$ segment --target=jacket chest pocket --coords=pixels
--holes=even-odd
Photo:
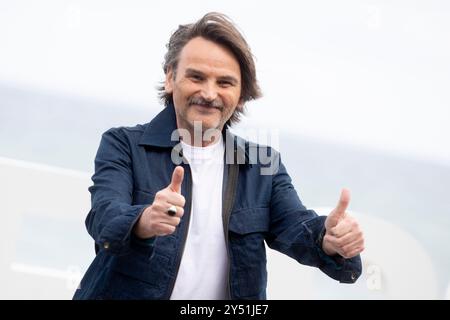
[[[230,250],[232,262],[231,265],[232,278],[235,282],[233,286],[239,298],[246,298],[255,299],[265,292],[267,281],[266,260],[266,256],[264,240],[269,230],[270,225],[269,208],[251,208],[234,212],[230,215],[229,232]]]
[[[270,211],[268,207],[263,207],[259,208],[253,208],[243,209],[233,212],[230,217],[229,230],[233,233],[237,235],[245,235],[249,234],[258,233],[262,234],[268,232],[270,224],[270,219],[269,215]]]

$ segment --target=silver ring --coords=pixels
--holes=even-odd
[[[176,212],[177,214],[177,210],[176,206],[173,205],[171,206],[167,209],[167,214],[170,216],[175,216]]]

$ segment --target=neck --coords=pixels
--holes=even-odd
[[[182,139],[184,143],[197,147],[206,147],[210,145],[212,145],[220,141],[222,133],[218,130],[217,129],[213,131],[215,132],[211,132],[211,130],[206,130],[208,131],[202,132],[203,131],[198,132],[186,130],[181,130],[179,131],[184,131],[189,134],[180,134],[180,138]]]
[[[180,137],[184,143],[197,147],[205,147],[216,143],[221,140],[222,132],[219,128],[214,128],[204,129],[201,124],[201,122],[195,122],[193,126],[188,126],[184,127],[177,125],[179,131]]]

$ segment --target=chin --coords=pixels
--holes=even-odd
[[[216,122],[214,122],[202,120],[198,119],[200,120],[194,120],[197,121],[201,121],[202,123],[202,131],[204,131],[210,129],[218,129],[220,128],[220,124]],[[194,122],[192,122],[192,125],[194,125]]]
[[[220,120],[216,119],[212,119],[209,117],[197,117],[199,116],[191,118],[189,122],[190,122],[192,126],[195,126],[196,121],[197,122],[201,122],[202,124],[202,129],[205,130],[213,128],[219,128],[220,126]]]

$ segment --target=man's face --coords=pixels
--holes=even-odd
[[[183,128],[193,131],[194,121],[201,121],[203,130],[214,128],[221,130],[236,109],[243,107],[239,103],[241,92],[241,77],[240,66],[234,55],[226,48],[213,42],[200,37],[196,37],[189,41],[181,51],[177,68],[174,76],[173,69],[166,74],[165,91],[172,94],[177,117],[178,128]]]

